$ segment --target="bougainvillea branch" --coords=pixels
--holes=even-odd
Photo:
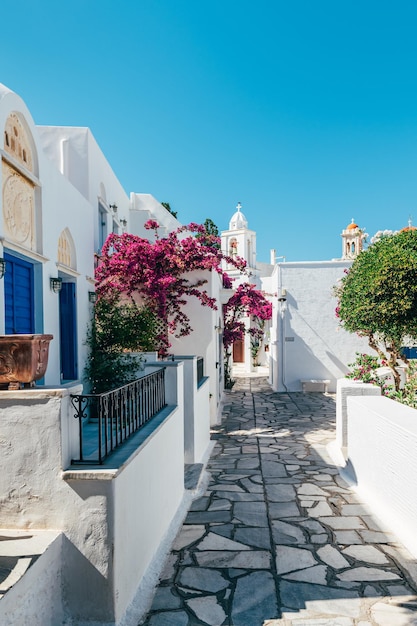
[[[191,331],[189,319],[183,309],[188,297],[197,297],[203,305],[215,309],[216,304],[203,287],[207,281],[203,279],[193,279],[193,272],[197,270],[212,270],[219,274],[227,285],[230,280],[222,266],[226,264],[244,272],[246,265],[245,259],[237,257],[229,257],[223,254],[220,248],[220,238],[207,232],[204,226],[193,223],[179,228],[163,238],[158,237],[158,223],[154,220],[149,220],[144,227],[155,232],[155,241],[151,242],[146,239],[127,233],[121,235],[110,234],[103,246],[101,260],[96,270],[97,290],[99,297],[110,295],[114,292],[138,299],[151,309],[165,324],[167,330],[160,335],[160,353],[165,356],[170,346],[168,331],[178,336],[188,335]]]
[[[248,332],[253,336],[259,339],[263,331],[264,322],[272,318],[272,304],[265,297],[262,292],[256,289],[255,286],[248,283],[245,283],[238,286],[234,294],[224,307],[224,323],[223,344],[227,350],[235,341],[243,339],[245,331],[245,326],[242,320],[243,316],[252,316],[252,325]]]

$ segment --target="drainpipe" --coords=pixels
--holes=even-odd
[[[279,300],[280,304],[280,316],[281,320],[280,325],[280,337],[281,341],[280,362],[281,367],[280,368],[281,381],[284,388],[287,393],[289,388],[287,388],[285,378],[286,356],[285,328],[285,314],[287,309],[286,298],[281,297]]]
[[[287,291],[282,285],[282,273],[280,265],[278,265],[278,314],[279,318],[278,341],[277,340],[279,361],[278,372],[277,391],[282,385],[288,393],[288,391],[285,380],[285,367],[286,363],[285,354],[286,347],[285,342],[285,316],[287,308]]]

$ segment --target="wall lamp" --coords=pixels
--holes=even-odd
[[[280,296],[278,298],[278,302],[285,302],[287,299],[287,291],[284,287],[281,291]]]
[[[120,219],[120,223],[122,227],[122,228],[126,228],[127,224],[127,220],[125,218],[121,218],[123,219]]]
[[[50,286],[51,290],[55,293],[59,293],[61,291],[62,287],[62,278],[58,277],[51,277],[50,280]]]
[[[114,213],[116,213],[118,208],[118,206],[114,203],[115,204],[110,204],[109,207],[113,212]]]
[[[0,279],[4,277],[6,269],[6,262],[4,258],[0,258]]]
[[[97,296],[96,292],[92,291],[89,291],[88,294],[88,299],[90,303],[95,304],[95,303],[97,300]]]

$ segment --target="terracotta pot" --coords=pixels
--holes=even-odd
[[[19,389],[23,387],[33,387],[35,381],[41,379],[44,375],[48,364],[49,346],[50,341],[53,339],[53,335],[47,334],[17,334],[13,335],[0,335],[0,387],[11,389]]]

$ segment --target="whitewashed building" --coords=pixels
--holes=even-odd
[[[332,289],[343,276],[343,271],[352,265],[350,261],[332,260],[319,262],[289,262],[277,264],[272,279],[277,296],[274,301],[273,326],[271,331],[270,378],[273,388],[277,391],[301,391],[305,384],[307,389],[336,391],[336,380],[345,376],[348,370],[348,364],[355,361],[356,352],[370,352],[366,340],[344,330],[340,326],[335,312],[337,301]],[[312,381],[329,381],[321,383]]]
[[[0,259],[6,271],[0,279],[0,335],[52,333],[47,372],[34,389],[0,390],[0,437],[8,451],[0,456],[1,529],[7,528],[7,537],[14,545],[16,564],[0,602],[1,624],[38,623],[47,626],[69,623],[119,624],[129,609],[139,616],[143,612],[165,555],[190,502],[195,486],[186,485],[187,466],[203,466],[210,449],[210,423],[217,420],[222,384],[219,374],[219,311],[189,309],[195,332],[191,339],[175,342],[172,361],[146,363],[145,374],[155,375],[164,370],[163,409],[114,454],[110,453],[102,464],[94,458],[88,466],[82,465],[82,414],[76,417],[74,399],[82,393],[82,377],[86,355],[85,336],[92,312],[95,264],[108,233],[128,231],[140,236],[153,237],[143,226],[150,217],[158,221],[162,237],[181,225],[151,194],[133,193],[127,195],[88,128],[37,127],[23,100],[5,86],[0,84],[0,122],[3,132],[0,144],[2,188],[0,203]],[[209,295],[216,297],[221,290],[217,276],[207,275]],[[93,433],[93,449],[100,449],[98,426]],[[18,549],[29,534],[32,543]],[[26,555],[35,555],[34,563]]]
[[[0,236],[0,257],[5,260],[5,274],[0,283],[0,334],[49,333],[55,336],[50,346],[49,363],[43,382],[48,385],[57,385],[81,379],[86,356],[85,337],[92,310],[90,302],[93,298],[95,261],[108,234],[126,230],[142,236],[152,236],[142,226],[151,217],[160,223],[162,237],[181,225],[151,194],[126,193],[88,128],[36,126],[24,102],[14,93],[0,84],[0,125],[4,129],[0,146],[2,182]]]
[[[335,392],[337,379],[343,378],[349,369],[348,365],[356,360],[356,352],[371,352],[366,340],[344,330],[340,325],[336,315],[337,299],[334,294],[334,289],[363,247],[364,232],[353,221],[342,232],[342,257],[338,259],[319,261],[285,262],[276,264],[269,285],[270,292],[275,293],[270,356],[270,381],[275,391],[327,390]]]

